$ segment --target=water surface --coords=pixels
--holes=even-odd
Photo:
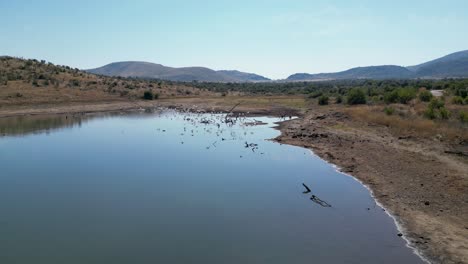
[[[258,126],[246,126],[244,121],[231,126],[221,122],[223,115],[177,113],[170,111],[157,111],[153,113],[116,114],[93,117],[82,115],[0,119],[0,167],[0,263],[273,263],[421,263],[420,259],[405,245],[405,241],[397,236],[398,232],[392,219],[374,202],[367,189],[352,178],[337,172],[333,167],[304,149],[265,140],[277,136],[279,132],[271,128],[276,118],[254,118],[269,124]],[[312,192],[304,195],[302,183],[306,183]]]

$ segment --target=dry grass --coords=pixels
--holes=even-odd
[[[213,95],[213,93],[195,88],[187,85],[161,81],[150,81],[99,76],[67,67],[44,63],[33,60],[26,60],[15,58],[0,58],[0,106],[48,104],[75,102],[92,102],[137,99],[142,98],[144,91],[150,90],[160,95],[160,98],[170,98],[194,96],[202,96]]]
[[[455,120],[442,121],[440,120],[430,120],[425,118],[419,114],[424,108],[419,105],[413,107],[400,105],[395,107],[396,113],[392,115],[385,114],[383,110],[384,106],[359,106],[346,108],[345,110],[353,119],[374,124],[382,125],[387,127],[394,133],[398,135],[405,135],[412,134],[419,137],[427,137],[429,138],[438,137],[449,140],[459,139],[464,140],[468,140],[468,130],[466,126]]]
[[[238,95],[234,96],[216,96],[211,95],[207,96],[198,96],[182,98],[162,100],[163,101],[170,101],[175,103],[179,102],[182,104],[190,104],[204,106],[207,108],[213,107],[224,108],[229,108],[239,103],[238,109],[246,110],[251,109],[253,110],[279,108],[287,108],[299,110],[304,110],[307,106],[307,100],[302,96],[262,96],[258,95],[242,96]]]

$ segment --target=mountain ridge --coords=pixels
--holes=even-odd
[[[280,81],[312,81],[346,79],[408,79],[425,78],[429,79],[448,78],[468,78],[468,50],[464,50],[413,66],[383,65],[357,67],[338,72],[309,74],[311,73],[295,73]],[[155,63],[140,61],[122,61],[120,62],[115,62],[93,69],[85,70],[88,72],[101,75],[112,76],[131,77],[157,79],[186,82],[198,81],[205,82],[259,82],[274,81],[266,77],[253,73],[242,72],[237,70],[215,70],[205,67],[170,67]]]
[[[468,77],[468,50],[464,50],[447,55],[427,62],[412,66],[384,65],[360,67],[352,68],[344,71],[328,73],[308,74],[310,73],[296,73],[289,76],[284,80],[291,81],[325,80],[336,79],[397,79],[430,78],[434,79],[439,78],[455,78]]]
[[[115,62],[93,69],[85,70],[88,72],[96,74],[112,76],[148,78],[188,82],[192,81],[215,82],[247,82],[268,81],[271,80],[263,76],[252,73],[241,72],[236,70],[226,70],[216,71],[209,68],[196,66],[197,67],[182,67],[178,68],[165,66],[160,64],[141,61],[122,61],[120,62]]]

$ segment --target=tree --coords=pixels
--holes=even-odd
[[[328,105],[329,99],[329,97],[325,95],[323,95],[319,97],[318,100],[318,104],[321,105]]]
[[[152,100],[154,99],[154,95],[152,91],[145,91],[143,97],[145,100]]]
[[[337,104],[341,104],[343,100],[341,95],[338,95],[336,98],[335,103]]]
[[[433,95],[432,94],[430,91],[425,90],[421,92],[420,91],[419,97],[420,101],[424,102],[428,102],[432,99]]]
[[[365,93],[360,89],[351,89],[348,93],[347,99],[347,103],[351,105],[362,104],[366,104],[366,102],[367,102]]]

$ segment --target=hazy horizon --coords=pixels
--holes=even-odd
[[[404,66],[414,65],[459,51],[468,49],[468,36],[462,32],[468,27],[468,17],[464,13],[468,8],[468,2],[462,1],[394,1],[390,3],[376,3],[372,1],[301,1],[283,3],[279,1],[206,1],[202,3],[194,1],[139,1],[137,5],[129,1],[73,2],[69,1],[15,2],[1,2],[0,7],[3,12],[0,22],[7,26],[1,28],[0,54],[20,57],[41,59],[82,69],[96,68],[112,62],[123,61],[146,61],[173,67],[201,66],[217,70],[236,70],[255,73],[273,79],[281,79],[298,72],[316,73],[342,71],[353,67],[392,64]]]

